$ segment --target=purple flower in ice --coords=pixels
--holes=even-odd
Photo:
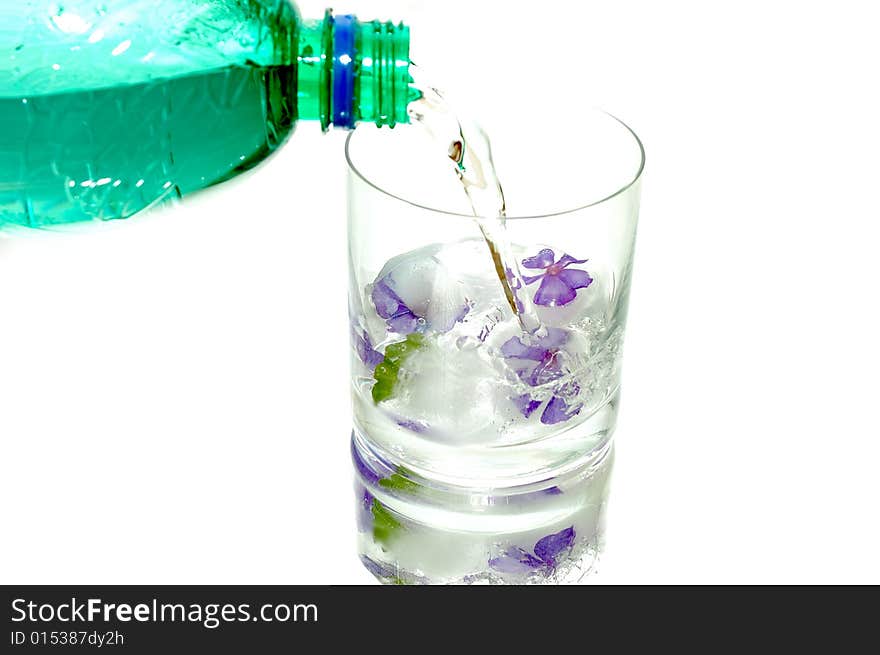
[[[533,339],[533,345],[526,344],[518,337],[511,337],[501,347],[501,353],[507,359],[518,360],[517,372],[520,378],[531,386],[538,386],[558,378],[563,375],[560,359],[560,354],[569,337],[569,333],[565,330],[560,328],[547,328],[546,335]]]
[[[488,561],[490,568],[500,572],[514,574],[519,573],[527,573],[542,568],[544,564],[541,560],[523,549],[515,546],[511,546],[500,556],[491,559]]]
[[[368,557],[364,555],[360,555],[360,560],[364,567],[372,574],[383,582],[398,585],[424,585],[429,584],[428,579],[413,572],[402,569],[398,562],[384,562]]]
[[[374,283],[371,296],[378,315],[385,319],[389,330],[402,334],[408,334],[416,331],[420,326],[420,320],[424,323],[423,318],[415,314],[394,291],[389,284],[387,276]]]
[[[573,526],[553,534],[548,535],[542,538],[534,545],[533,554],[517,546],[511,546],[500,556],[490,559],[488,563],[491,568],[502,573],[517,574],[526,574],[535,571],[541,571],[548,573],[554,570],[562,558],[568,554],[574,544],[576,534]]]
[[[377,561],[364,555],[359,555],[361,562],[366,569],[372,574],[378,578],[383,579],[394,578],[396,572],[391,566]]]
[[[377,280],[372,288],[371,299],[378,315],[385,320],[388,331],[403,335],[430,330],[438,332],[447,332],[457,323],[463,321],[471,308],[470,302],[463,298],[452,299],[445,297],[443,289],[435,289],[429,285],[417,293],[413,293],[412,286],[404,286],[408,291],[407,296],[409,305],[396,290],[396,282],[390,274]],[[445,305],[444,301],[452,301]]]
[[[359,478],[356,489],[358,503],[357,512],[357,519],[358,529],[363,532],[372,529],[372,508],[374,499],[366,485],[376,485],[382,476],[366,463],[352,441],[350,449],[353,463]]]
[[[581,403],[572,407],[560,396],[553,396],[543,411],[541,418],[541,422],[545,424],[550,425],[566,421],[577,415],[582,407]]]
[[[372,512],[373,503],[374,499],[371,493],[363,486],[358,492],[358,503],[356,516],[358,529],[361,532],[366,532],[372,530],[373,517]]]
[[[526,344],[518,337],[512,337],[501,346],[501,353],[507,360],[514,360],[516,373],[529,386],[537,387],[561,378],[564,374],[560,356],[569,336],[568,332],[559,328],[548,328],[545,336],[536,338],[533,345]],[[568,420],[580,411],[581,405],[570,407],[564,398],[558,395],[554,395],[543,410],[540,421],[548,425],[559,423]],[[541,401],[534,400],[531,395],[525,394],[511,399],[526,419],[541,405]],[[577,392],[576,384],[571,390]]]
[[[548,566],[554,568],[559,563],[558,558],[573,547],[575,539],[575,529],[571,526],[559,532],[548,535],[539,540],[534,547],[534,554]]]
[[[360,532],[371,532],[374,540],[384,543],[393,538],[403,527],[397,515],[393,513],[373,495],[372,491],[379,487],[399,493],[411,493],[419,486],[411,480],[412,474],[401,467],[391,469],[377,458],[366,455],[368,462],[352,441],[351,453],[356,472],[357,524]]]
[[[365,330],[352,326],[352,337],[356,351],[360,360],[372,371],[378,364],[382,362],[384,358],[383,354],[373,348],[369,334]]]
[[[403,418],[397,418],[396,422],[398,426],[416,433],[423,434],[429,431],[429,425],[423,421],[419,421]]]
[[[529,285],[541,279],[538,290],[534,297],[535,304],[545,306],[553,307],[566,305],[574,300],[577,294],[576,289],[587,287],[594,281],[586,271],[568,268],[569,264],[583,264],[588,260],[579,260],[565,254],[556,262],[553,250],[549,249],[542,249],[537,255],[522,260],[523,267],[530,269],[545,269],[543,274],[532,276],[524,276],[524,284]]]
[[[351,457],[355,467],[356,472],[360,475],[362,482],[367,485],[374,485],[378,483],[381,478],[390,473],[390,471],[380,464],[377,460],[373,459],[372,465],[368,464],[363,458],[353,442],[350,446]],[[375,470],[381,468],[380,471]]]
[[[528,394],[523,394],[512,399],[514,404],[524,417],[528,418],[541,404],[541,402],[535,400]]]

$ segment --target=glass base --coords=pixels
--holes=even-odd
[[[352,454],[356,472],[356,497],[358,505],[358,545],[361,562],[379,581],[390,584],[576,584],[595,571],[603,543],[604,522],[614,451],[610,439],[585,465],[576,470],[532,484],[515,487],[480,489],[438,484],[381,460],[369,447],[368,442],[355,431],[352,441]]]

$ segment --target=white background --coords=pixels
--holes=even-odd
[[[624,119],[642,136],[648,155],[624,372],[624,392],[606,557],[594,583],[880,582],[878,378],[878,173],[877,22],[863,2],[474,2],[362,2],[336,5],[365,17],[404,18],[413,25],[413,56],[481,116],[503,113],[512,88],[537,122],[576,121],[578,106],[601,105]],[[0,241],[0,583],[370,583],[355,556],[349,457],[343,138],[303,124],[283,152],[255,173],[174,209],[82,235]],[[301,1],[303,15],[319,16],[324,4]],[[318,300],[324,309],[317,323],[302,307]],[[303,279],[319,283],[319,300],[302,290]]]

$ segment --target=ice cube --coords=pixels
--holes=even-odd
[[[503,286],[498,277],[485,241],[481,239],[466,239],[441,250],[437,255],[439,260],[455,272],[464,289],[471,309],[450,331],[457,336],[459,348],[478,347],[487,341],[491,334],[505,325],[516,321],[506,298]]]
[[[368,306],[366,324],[375,341],[381,343],[414,331],[429,333],[455,333],[462,348],[479,346],[500,323],[513,318],[484,242],[479,239],[466,239],[456,243],[428,246],[399,255],[388,261],[372,283],[365,288]]]
[[[480,350],[474,349],[459,349],[454,335],[446,334],[425,339],[421,348],[409,355],[401,365],[394,396],[388,400],[386,409],[412,422],[426,426],[425,435],[439,441],[474,444],[487,443],[497,439],[499,432],[505,423],[515,418],[517,411],[510,399],[509,388],[498,371]]]
[[[470,306],[464,286],[436,256],[442,247],[435,244],[399,255],[389,260],[380,272],[370,289],[370,296],[377,314],[385,320],[390,331],[400,333],[407,333],[421,329],[438,332],[447,332],[469,312]]]

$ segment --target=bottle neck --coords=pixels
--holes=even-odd
[[[353,15],[332,15],[328,9],[323,19],[303,21],[296,32],[297,118],[305,120],[318,120],[325,131],[330,125],[351,130],[358,122],[371,122],[379,126],[393,126],[399,123],[408,123],[407,105],[421,94],[411,86],[413,80],[409,71],[409,28],[404,25],[377,21],[361,22]]]

